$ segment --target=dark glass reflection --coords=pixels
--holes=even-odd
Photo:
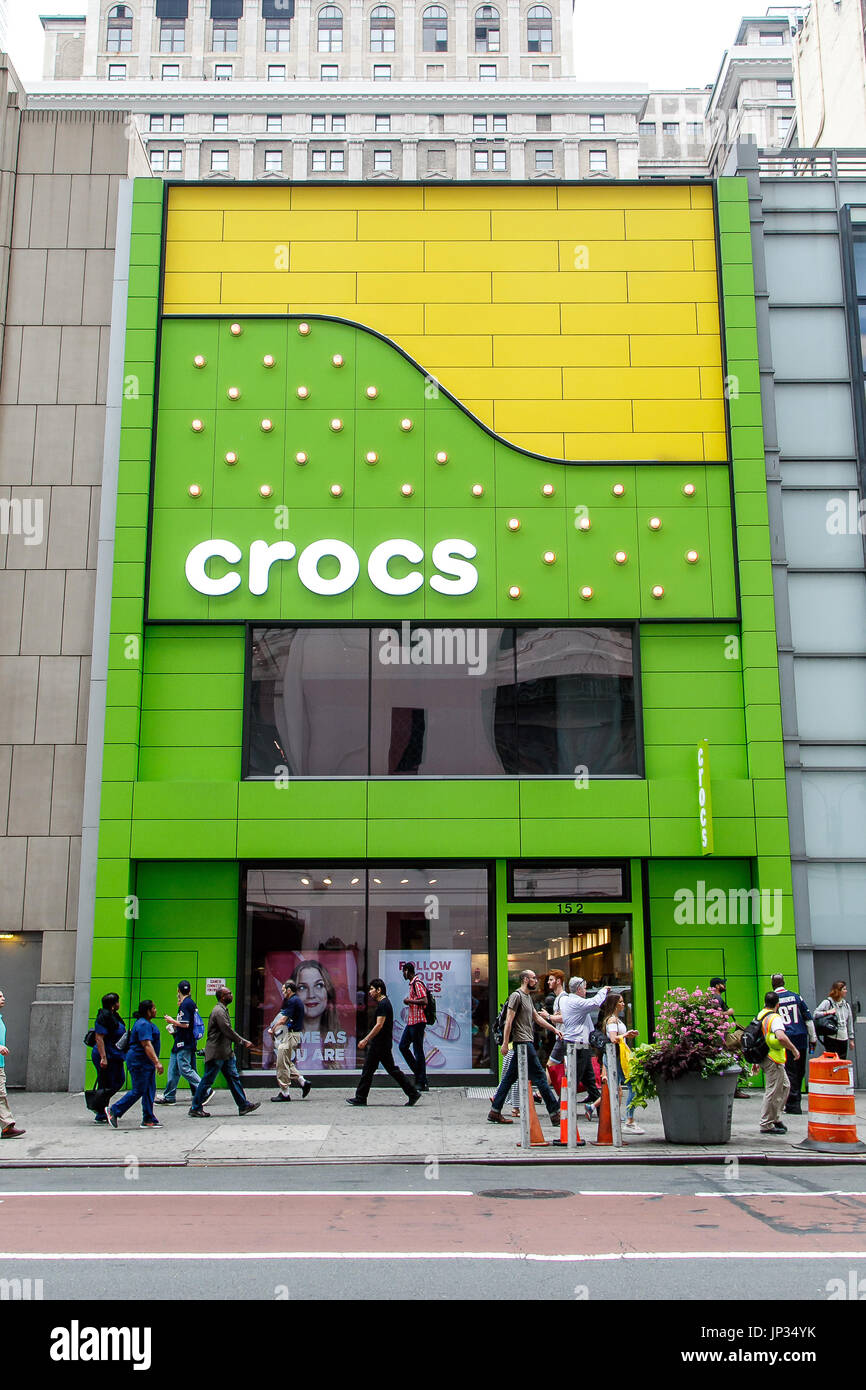
[[[623,869],[619,864],[582,864],[540,865],[529,863],[520,863],[513,866],[513,900],[531,899],[540,900],[545,898],[571,901],[595,897],[624,898]]]

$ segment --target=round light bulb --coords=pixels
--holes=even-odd
[[[298,451],[296,454],[296,463],[302,466],[307,464],[308,460],[308,454],[304,451]]]
[[[275,360],[274,356],[270,354],[265,354],[262,360],[264,368],[272,368],[275,364]]]
[[[240,391],[238,387],[233,386],[228,388],[227,395],[230,400],[237,400],[240,396]]]
[[[622,497],[625,493],[625,486],[621,483],[615,483],[611,490],[613,495],[617,497]]]
[[[555,552],[551,551],[546,551],[543,555],[543,562],[548,565],[552,565],[556,560]]]
[[[554,485],[547,483],[542,486],[542,495],[546,497],[552,497],[555,493]]]
[[[376,464],[379,460],[379,456],[377,452],[373,450],[371,450],[366,453],[366,462],[371,465]]]
[[[268,418],[266,418],[261,420],[261,430],[264,432],[271,432],[273,429],[273,422]]]
[[[512,517],[507,521],[507,526],[510,531],[515,532],[519,530],[521,524],[519,518]]]
[[[242,327],[240,323],[235,322],[230,325],[230,331],[233,336],[240,336],[242,332]]]
[[[378,389],[375,385],[371,385],[366,388],[365,394],[367,398],[372,400],[378,398]]]
[[[696,550],[690,549],[692,550],[687,551],[685,556],[686,560],[689,564],[696,564],[700,556]]]
[[[588,601],[593,597],[593,590],[591,586],[583,586],[580,591],[580,595],[582,599]]]
[[[406,417],[400,421],[400,428],[405,432],[411,431],[413,427],[413,422],[410,418]]]
[[[578,522],[578,529],[585,532],[591,530],[591,520],[587,517],[581,517]]]
[[[228,451],[225,455],[225,463],[230,466],[232,466],[236,464],[238,460],[238,454],[234,451]]]
[[[304,336],[309,335],[310,331],[310,325],[306,322],[301,322],[298,326],[298,331],[299,335]]]
[[[297,388],[297,394],[298,398],[303,400],[308,398],[310,394],[309,388],[303,385],[302,385]]]
[[[627,552],[620,550],[616,552],[614,557],[615,561],[618,565],[624,565],[627,561]]]
[[[200,419],[192,419],[191,426],[193,432],[202,432],[204,429],[204,422]]]
[[[202,354],[197,354],[193,359],[195,367],[200,369],[205,367],[206,363],[206,359]]]
[[[336,354],[332,356],[332,365],[338,368],[344,366],[344,357],[340,354]]]
[[[273,494],[273,487],[268,484],[264,484],[259,487],[259,493],[262,498],[270,498]]]
[[[196,484],[189,485],[188,492],[191,498],[199,498],[202,494],[202,489],[200,485]]]
[[[339,484],[335,483],[330,486],[330,494],[336,498],[342,496],[343,492],[343,487]]]
[[[683,485],[682,491],[685,496],[690,497],[694,496],[696,491],[696,486],[692,483],[687,483]]]
[[[515,600],[519,598],[521,593],[520,587],[515,585],[510,587],[508,593],[510,599]]]
[[[664,589],[662,585],[655,585],[652,589],[652,595],[655,599],[659,599],[663,597],[664,593]]]
[[[448,455],[446,451],[438,451],[435,457],[436,463],[443,466],[448,460]]]
[[[471,492],[474,497],[482,497],[484,490],[482,484],[476,484],[472,486]]]
[[[660,517],[653,517],[648,521],[649,528],[655,531],[661,529],[662,523]]]
[[[343,421],[339,418],[336,417],[330,420],[330,429],[334,432],[340,432],[343,428]]]
[[[408,483],[404,483],[401,487],[401,495],[407,498],[412,496],[414,492],[414,487]]]

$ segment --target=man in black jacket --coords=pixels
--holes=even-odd
[[[209,1017],[205,1053],[205,1065],[201,1081],[195,1093],[189,1114],[194,1117],[209,1117],[208,1112],[204,1111],[203,1104],[218,1073],[222,1072],[238,1108],[239,1115],[246,1115],[259,1108],[259,1102],[249,1103],[242,1086],[235,1057],[232,1050],[233,1043],[249,1048],[253,1044],[239,1035],[232,1027],[228,1010],[233,998],[232,992],[223,986],[216,993],[216,1003]]]

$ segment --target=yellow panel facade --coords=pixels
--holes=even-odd
[[[163,301],[165,314],[327,314],[360,323],[392,339],[495,432],[532,452],[576,459],[718,460],[727,457],[712,186],[648,184],[555,186],[211,186],[181,185],[169,188]]]

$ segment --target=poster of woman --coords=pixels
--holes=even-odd
[[[355,950],[270,951],[265,958],[265,990],[262,1021],[264,1029],[279,1011],[282,1001],[282,984],[292,978],[305,1011],[303,1043],[295,1058],[300,1071],[312,1074],[324,1071],[351,1069],[356,1068],[356,1001],[358,970]],[[273,1048],[267,1048],[271,1037],[264,1031],[263,1067],[274,1066]]]

